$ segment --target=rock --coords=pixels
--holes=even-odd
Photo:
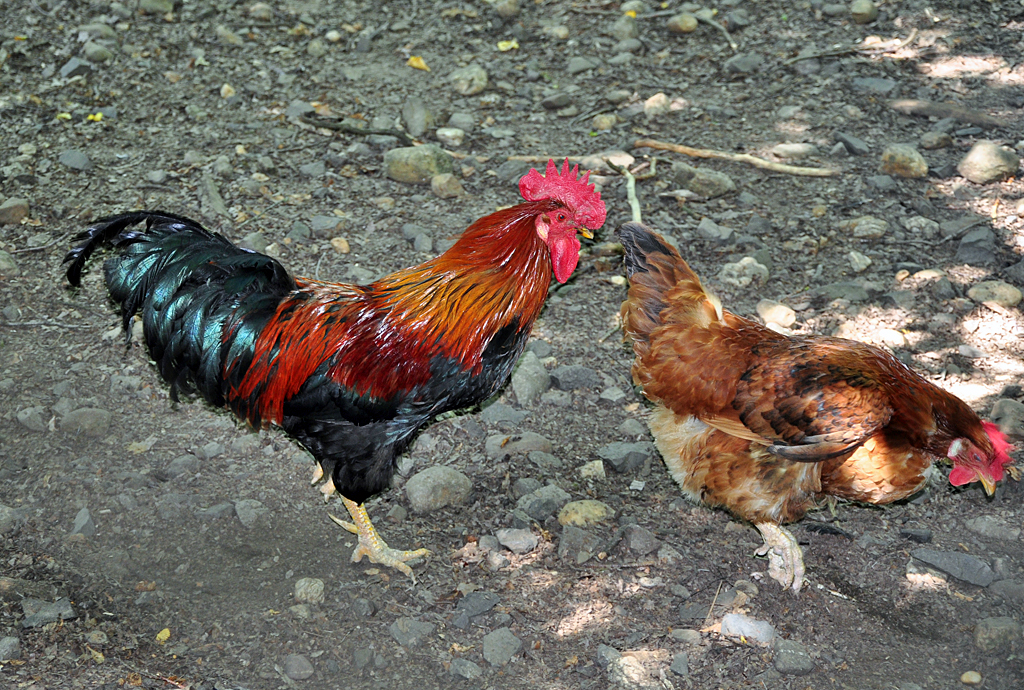
[[[167,14],[173,12],[174,6],[174,0],[140,0],[139,5],[139,9],[142,13],[151,14]]]
[[[586,480],[599,481],[603,481],[607,478],[604,468],[604,463],[600,460],[595,460],[586,463],[580,467],[579,472],[581,478]]]
[[[29,203],[26,199],[12,197],[4,201],[0,206],[0,225],[14,225],[19,223],[28,216],[30,210]]]
[[[308,604],[321,604],[325,602],[324,590],[325,584],[323,580],[316,578],[300,578],[295,582],[294,589],[294,597],[297,602]]]
[[[796,320],[796,312],[791,308],[781,303],[772,300],[762,299],[757,303],[756,310],[759,316],[767,323],[774,323],[785,328],[789,328]]]
[[[1011,617],[995,617],[980,620],[976,625],[974,631],[974,643],[977,648],[985,652],[991,652],[1010,647],[1020,642],[1023,627]]]
[[[500,601],[500,597],[494,593],[483,591],[475,591],[467,594],[459,601],[455,608],[456,612],[465,613],[468,618],[471,618],[486,613],[494,608]]]
[[[511,383],[513,391],[519,404],[524,407],[533,405],[551,385],[551,378],[538,357],[533,351],[527,350],[520,358],[518,365],[513,373]]]
[[[806,675],[812,672],[815,666],[808,649],[803,645],[795,641],[777,638],[774,645],[774,667],[781,673],[788,675]]]
[[[468,477],[452,467],[436,465],[427,468],[411,477],[405,485],[405,492],[412,508],[417,514],[429,513],[450,505],[458,505],[464,503],[469,497],[472,491],[472,484]]]
[[[567,70],[570,75],[580,74],[600,66],[600,61],[594,58],[578,56],[571,57],[567,64]]]
[[[549,453],[553,450],[550,440],[534,432],[524,432],[513,436],[499,434],[487,437],[485,441],[485,455],[491,459],[498,459],[518,454],[527,455],[534,451]]]
[[[752,257],[747,256],[734,263],[727,263],[722,266],[718,275],[719,280],[735,287],[744,288],[754,283],[761,286],[768,280],[769,274],[768,269]]]
[[[687,652],[680,652],[673,655],[672,662],[670,666],[670,671],[676,675],[683,677],[689,676],[689,670],[688,666],[689,658]]]
[[[563,527],[558,543],[557,554],[559,558],[573,564],[580,565],[602,551],[606,545],[606,541],[597,535],[570,524]]]
[[[910,552],[914,558],[951,576],[977,586],[986,587],[990,585],[994,579],[994,574],[988,563],[968,554],[941,551],[920,548]]]
[[[841,231],[848,232],[852,232],[853,237],[860,239],[879,239],[885,235],[889,226],[888,222],[882,219],[871,216],[862,216],[837,223],[837,228]]]
[[[477,417],[480,421],[493,424],[493,423],[506,422],[514,425],[519,424],[527,417],[526,413],[522,411],[500,402],[495,402],[482,409]]]
[[[776,145],[771,152],[779,158],[797,160],[807,158],[818,154],[817,148],[813,144],[805,143],[785,143]]]
[[[960,162],[957,167],[957,171],[965,178],[977,184],[986,184],[1004,179],[1016,175],[1020,164],[1020,159],[1012,150],[989,141],[980,141],[975,143],[969,152]]]
[[[609,463],[616,472],[623,473],[640,467],[654,458],[655,452],[653,444],[646,442],[613,442],[598,449],[596,453],[601,459]]]
[[[912,234],[923,239],[931,239],[935,237],[939,234],[939,223],[921,216],[913,216],[902,221],[903,226]]]
[[[240,522],[247,528],[251,528],[256,525],[257,521],[269,514],[269,509],[259,501],[255,499],[241,499],[234,503],[235,512]]]
[[[661,543],[650,531],[640,525],[630,524],[623,529],[622,539],[621,543],[622,547],[640,556],[644,556],[658,549]]]
[[[15,509],[0,503],[0,535],[13,531],[17,526],[25,521],[23,510]]]
[[[697,228],[697,232],[702,238],[714,241],[718,244],[728,244],[735,241],[734,231],[730,228],[720,226],[708,217],[703,217],[699,223]]]
[[[434,634],[435,628],[434,624],[407,617],[399,617],[389,628],[389,632],[399,645],[407,648],[422,647]]]
[[[469,660],[460,658],[456,658],[451,661],[449,668],[449,672],[453,677],[465,680],[473,681],[479,679],[483,674],[483,670],[475,663]]]
[[[639,28],[637,18],[626,14],[622,14],[613,24],[610,32],[613,37],[620,41],[631,39],[636,39],[639,35]]]
[[[83,47],[83,53],[86,59],[94,63],[104,63],[113,59],[114,55],[105,45],[91,41],[87,41]]]
[[[96,534],[97,528],[88,509],[84,507],[77,513],[70,535],[80,534],[86,537],[91,537]]]
[[[169,477],[174,478],[187,474],[195,474],[199,469],[200,465],[199,460],[196,456],[189,454],[184,454],[173,459],[164,470],[165,474]]]
[[[982,227],[970,231],[960,240],[955,257],[955,261],[975,266],[988,265],[994,263],[996,256],[996,247],[995,234],[990,228]]]
[[[953,139],[948,133],[936,131],[930,131],[923,134],[919,141],[921,148],[928,150],[934,150],[943,148],[947,148],[953,145]]]
[[[723,63],[723,68],[727,73],[737,75],[747,75],[752,74],[758,70],[761,64],[762,60],[760,55],[753,53],[740,53],[730,58]]]
[[[736,184],[728,175],[711,170],[699,169],[678,161],[673,164],[670,174],[673,182],[677,185],[706,198],[714,198],[736,191]]]
[[[460,128],[452,127],[444,127],[436,129],[435,135],[440,142],[445,146],[452,148],[457,148],[463,144],[466,136],[466,132]]]
[[[1021,290],[1003,281],[993,280],[978,283],[968,290],[968,297],[977,302],[992,302],[1000,306],[1008,308],[1017,306],[1022,301],[1022,294]]]
[[[855,90],[870,94],[885,95],[892,91],[899,84],[895,80],[882,78],[870,77],[865,77],[861,78],[855,78],[851,80],[851,84]]]
[[[564,526],[571,525],[581,528],[590,527],[614,517],[614,510],[603,502],[591,499],[568,502],[559,510],[557,518],[559,523]],[[593,461],[599,464],[603,469],[603,464],[598,461]]]
[[[16,413],[16,417],[19,423],[24,427],[32,431],[39,432],[44,432],[48,429],[46,421],[43,417],[44,408],[37,406],[21,409]]]
[[[853,20],[858,24],[866,24],[874,21],[878,16],[879,11],[876,5],[870,0],[854,0],[850,6],[850,13]]]
[[[690,629],[673,629],[670,634],[670,637],[674,640],[693,646],[697,646],[701,644],[703,638],[699,631]]]
[[[668,20],[666,25],[669,31],[673,33],[680,34],[690,33],[696,30],[699,23],[695,16],[688,12],[684,12],[673,16]]]
[[[850,155],[865,155],[870,152],[870,147],[866,142],[859,138],[852,135],[840,132],[836,132],[834,136],[837,142],[842,144]]]
[[[1020,537],[1021,533],[1021,529],[1006,524],[1002,521],[992,516],[985,515],[966,520],[965,524],[969,530],[986,538],[999,541],[1016,542]]]
[[[964,685],[980,685],[982,681],[982,678],[981,674],[975,671],[967,671],[961,675],[960,680]]]
[[[570,498],[569,494],[556,485],[550,484],[521,497],[517,502],[517,508],[523,511],[531,518],[539,522],[543,522],[568,502]]]
[[[282,667],[285,675],[292,680],[304,680],[310,678],[314,673],[314,669],[308,658],[302,655],[296,654],[289,654],[284,659]]]
[[[671,103],[668,98],[664,93],[659,92],[645,100],[643,106],[644,114],[649,118],[653,118],[666,113],[670,112]]]
[[[61,79],[69,79],[78,76],[85,76],[91,73],[94,69],[88,61],[76,57],[72,57],[60,68],[59,75]]]
[[[26,629],[40,627],[61,620],[72,620],[78,617],[68,598],[64,597],[51,603],[29,598],[23,599],[21,603],[25,617],[21,622],[21,626]]]
[[[430,182],[432,191],[438,198],[445,199],[462,197],[467,194],[460,180],[451,173],[442,173],[431,178]]]
[[[80,434],[95,438],[102,437],[106,434],[112,419],[112,414],[106,410],[95,408],[80,408],[70,412],[62,418],[61,429],[67,433]]]
[[[451,173],[453,169],[453,160],[450,154],[434,144],[427,144],[422,146],[393,148],[384,154],[384,162],[387,176],[399,182],[419,184],[425,184],[430,183],[432,177],[444,173]]]
[[[21,650],[19,638],[12,636],[0,637],[0,661],[17,660],[21,658]]]
[[[599,374],[594,370],[581,365],[563,365],[553,370],[550,375],[552,385],[559,390],[570,391],[585,388],[596,388],[603,384]]]
[[[496,532],[496,536],[500,544],[516,554],[522,554],[531,552],[539,545],[539,538],[528,529],[503,528]]]
[[[550,95],[541,100],[541,106],[548,110],[558,110],[571,104],[571,97],[569,93],[562,91]]]
[[[59,154],[58,159],[59,163],[73,170],[86,171],[93,169],[93,164],[87,155],[81,151],[73,150],[68,150]]]
[[[883,151],[881,159],[881,170],[886,173],[906,178],[917,178],[926,177],[928,170],[927,162],[914,146],[907,144],[894,144],[889,146]]]
[[[424,135],[428,130],[434,126],[434,117],[432,113],[421,98],[414,96],[406,99],[402,107],[402,118],[407,132],[413,137],[418,139]]]
[[[1018,438],[1024,437],[1024,404],[1014,399],[1005,398],[996,401],[989,416],[992,421],[999,424],[1001,431],[1005,434]]]
[[[752,618],[738,613],[729,613],[723,617],[721,625],[721,635],[728,637],[744,637],[750,641],[765,645],[771,644],[775,636],[775,629],[770,623]]]
[[[0,249],[0,275],[9,276],[17,276],[21,274],[21,271],[19,266],[11,254]]]
[[[1024,581],[1009,579],[1004,579],[992,583],[988,589],[990,593],[1016,605],[1019,608],[1024,608]]]
[[[466,96],[474,95],[479,93],[488,87],[488,75],[486,70],[478,64],[474,63],[466,67],[455,70],[448,76],[448,80],[452,83],[456,91],[460,94]]]

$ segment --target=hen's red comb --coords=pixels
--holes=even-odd
[[[983,421],[982,425],[993,446],[994,452],[994,460],[999,462],[1000,466],[1009,464],[1012,460],[1007,452],[1013,448],[1013,444],[1009,442],[1001,431],[999,425],[988,421]]]
[[[590,229],[596,230],[603,225],[606,215],[605,205],[595,187],[589,183],[589,170],[579,179],[579,165],[574,166],[570,169],[567,157],[560,174],[554,161],[550,158],[544,176],[535,169],[531,169],[520,181],[520,191],[525,200],[532,201],[547,199],[556,199],[572,211],[577,222]]]

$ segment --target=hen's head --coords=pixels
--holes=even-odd
[[[953,486],[960,486],[979,480],[988,495],[993,495],[997,482],[1003,479],[1005,469],[1012,461],[1008,453],[1012,446],[1000,429],[998,425],[990,422],[982,422],[982,426],[991,447],[991,452],[986,452],[968,438],[957,438],[950,444],[947,455],[954,464],[948,479]]]
[[[557,202],[557,208],[538,215],[535,222],[537,234],[549,246],[555,278],[561,283],[566,282],[577,265],[580,246],[577,232],[588,238],[594,237],[592,231],[601,227],[606,217],[605,204],[589,180],[589,171],[579,178],[579,165],[570,168],[566,158],[560,173],[553,160],[549,160],[544,176],[534,168],[520,180],[520,191],[525,200],[532,201],[550,199]]]

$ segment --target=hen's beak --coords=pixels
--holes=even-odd
[[[992,496],[996,489],[996,484],[992,479],[983,473],[979,472],[977,476],[987,495]]]

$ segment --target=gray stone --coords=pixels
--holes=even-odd
[[[606,544],[605,540],[593,533],[573,525],[565,525],[562,530],[557,550],[558,557],[570,563],[580,565],[599,553],[605,548]]]
[[[92,65],[87,61],[77,57],[71,57],[61,68],[59,72],[60,79],[69,79],[78,76],[84,76],[90,74],[93,70]]]
[[[599,374],[594,370],[581,365],[562,365],[553,370],[550,375],[552,385],[560,390],[569,391],[585,388],[595,388],[601,386],[603,382]]]
[[[449,669],[449,674],[456,678],[473,681],[480,678],[483,674],[483,670],[475,663],[467,659],[457,658],[452,660]]]
[[[517,503],[517,508],[523,511],[531,518],[541,523],[554,514],[572,498],[569,494],[554,484],[543,487],[520,498]]]
[[[44,408],[36,406],[22,409],[16,413],[16,417],[19,423],[26,428],[32,431],[39,432],[43,432],[47,430],[47,423],[43,416]]]
[[[655,452],[653,444],[646,442],[614,442],[601,447],[596,453],[601,459],[609,463],[615,471],[621,473],[633,470],[642,466],[654,458]]]
[[[364,597],[358,597],[352,601],[351,608],[352,612],[359,617],[368,618],[374,616],[378,610],[378,605],[371,600]]]
[[[199,470],[200,464],[198,458],[190,454],[186,454],[177,457],[172,460],[164,470],[166,475],[172,478],[178,477],[186,473],[193,474]]]
[[[994,263],[996,255],[995,235],[991,229],[986,227],[981,227],[970,231],[960,240],[955,257],[955,261],[976,266],[988,265]]]
[[[73,170],[86,171],[91,170],[93,166],[92,162],[86,154],[77,150],[66,150],[59,154],[58,159],[59,163]]]
[[[481,421],[492,424],[495,423],[506,422],[512,424],[518,424],[525,420],[527,415],[524,411],[516,409],[510,406],[500,402],[494,402],[482,410],[477,417]]]
[[[678,161],[672,164],[671,174],[673,181],[678,185],[695,193],[702,197],[709,198],[715,198],[735,191],[737,187],[734,181],[728,175],[717,171],[694,167]]]
[[[299,654],[289,654],[284,659],[282,667],[285,675],[292,680],[304,680],[310,678],[314,673],[314,669],[308,658]]]
[[[90,537],[96,534],[97,529],[95,524],[88,509],[83,507],[76,515],[70,535],[80,534],[86,537]]]
[[[71,602],[65,597],[51,603],[33,599],[25,599],[21,602],[25,617],[20,623],[23,628],[35,628],[61,620],[71,620],[77,617]]]
[[[305,115],[310,115],[315,113],[315,108],[310,104],[304,101],[295,100],[295,101],[290,102],[285,111],[285,116],[289,118],[296,118]]]
[[[522,647],[522,641],[513,634],[509,628],[503,627],[495,630],[484,636],[482,642],[484,659],[493,666],[506,666]]]
[[[472,132],[476,126],[476,118],[472,113],[457,112],[451,115],[447,123],[449,127],[460,129],[467,133]]]
[[[976,647],[986,652],[992,652],[1007,648],[1020,643],[1022,632],[1022,626],[1011,617],[995,617],[980,620],[976,625],[974,631],[974,642]]]
[[[812,672],[815,666],[808,649],[803,645],[795,641],[777,638],[774,645],[774,666],[780,673],[788,675],[806,675]]]
[[[306,177],[315,179],[323,176],[326,172],[326,164],[322,161],[316,161],[305,164],[299,166],[299,173]]]
[[[891,92],[899,83],[894,80],[884,78],[868,77],[859,77],[852,79],[851,83],[854,89],[863,92],[871,94],[885,95]]]
[[[419,138],[429,129],[434,126],[434,117],[432,113],[421,98],[413,96],[405,100],[402,109],[402,117],[407,131],[412,137]]]
[[[991,280],[977,283],[968,290],[968,297],[977,302],[991,302],[1006,308],[1016,307],[1022,300],[1022,292],[1017,288],[1000,280]]]
[[[213,506],[196,510],[195,514],[197,518],[203,521],[210,521],[227,517],[235,512],[235,505],[229,502],[223,502]]]
[[[721,625],[721,635],[728,637],[745,637],[747,640],[766,645],[771,643],[775,636],[775,628],[766,621],[758,620],[739,613],[729,613],[723,617]]]
[[[409,648],[423,646],[434,634],[435,628],[434,624],[407,617],[399,617],[389,628],[389,632],[399,645]]]
[[[589,70],[594,69],[600,66],[600,60],[590,57],[574,56],[567,62],[567,70],[570,75],[580,74]]]
[[[81,408],[71,411],[63,417],[61,427],[66,433],[82,434],[94,438],[105,436],[109,427],[112,419],[112,414],[106,410],[95,408]]]
[[[544,98],[541,102],[542,107],[549,110],[555,110],[563,108],[567,106],[571,103],[571,96],[565,92],[558,92]]]
[[[456,612],[465,613],[467,617],[471,618],[486,613],[494,608],[500,601],[500,597],[493,593],[485,591],[474,591],[464,596],[458,603],[455,608]]]
[[[0,534],[5,534],[13,530],[25,521],[24,509],[15,509],[0,503]]]
[[[468,499],[472,491],[472,484],[467,476],[451,467],[445,466],[431,466],[410,478],[405,486],[406,495],[413,510],[418,513],[429,513],[450,505],[459,505]]]
[[[730,58],[724,62],[723,67],[725,71],[731,74],[742,75],[752,74],[758,70],[762,62],[761,55],[754,53],[740,53]]]
[[[461,197],[467,194],[460,180],[453,173],[442,173],[432,177],[430,181],[431,189],[435,196],[442,199],[448,199]]]
[[[865,155],[870,152],[870,147],[866,142],[859,138],[852,135],[841,132],[836,132],[834,136],[837,141],[842,144],[851,155]]]
[[[744,288],[752,285],[763,285],[768,279],[769,275],[768,268],[752,257],[746,256],[738,262],[729,262],[722,265],[717,278],[721,281],[739,288]]]
[[[1002,433],[1015,437],[1024,437],[1024,403],[1010,398],[1004,398],[996,401],[989,416],[992,421],[999,424]]]
[[[429,184],[433,176],[445,173],[451,173],[453,169],[453,159],[449,154],[435,144],[427,144],[422,146],[393,148],[384,154],[384,163],[388,177],[397,181],[416,184]]]
[[[1012,603],[1021,608],[1024,608],[1024,581],[1009,579],[1004,579],[992,583],[988,589],[991,594],[1002,598],[1007,601]]]
[[[978,586],[985,587],[989,586],[994,579],[994,574],[988,563],[968,554],[920,548],[910,552],[914,558],[953,577]]]
[[[166,14],[173,12],[174,4],[174,0],[140,0],[138,9],[144,13],[159,14]]]
[[[455,70],[448,76],[448,80],[453,83],[455,90],[460,94],[465,96],[474,95],[483,91],[488,85],[488,75],[486,70],[479,64],[474,63],[466,67]]]
[[[937,131],[930,131],[923,134],[919,141],[921,148],[928,150],[933,150],[950,147],[954,143],[952,138],[948,133]]]
[[[466,131],[462,129],[453,127],[442,127],[435,130],[435,136],[445,147],[456,148],[463,144],[466,136]]]
[[[672,661],[670,669],[674,674],[683,677],[687,677],[689,674],[689,657],[687,652],[680,652],[673,655]]]
[[[531,477],[517,479],[512,485],[513,495],[517,500],[543,487],[543,483],[539,480]]]
[[[21,650],[19,638],[11,636],[0,637],[0,661],[16,660],[21,658]]]
[[[240,522],[247,528],[252,528],[260,519],[269,514],[269,509],[259,501],[255,499],[241,499],[234,503],[235,512]]]
[[[999,541],[1013,542],[1019,540],[1021,533],[1021,529],[1008,525],[1002,521],[992,516],[985,515],[974,518],[968,519],[965,524],[969,530],[986,538]]]
[[[29,203],[26,199],[11,197],[0,204],[0,225],[8,224],[13,225],[20,223],[23,219],[29,215],[30,209]]]
[[[907,144],[892,144],[884,149],[881,158],[881,172],[905,178],[918,178],[925,177],[928,172],[928,165],[921,153],[914,146]]]
[[[20,267],[11,254],[0,249],[0,275],[11,276],[18,276],[21,272]]]
[[[661,546],[661,542],[648,530],[640,525],[629,524],[623,530],[621,546],[640,556],[646,555],[656,550]]]
[[[512,436],[504,435],[496,435],[488,437],[485,441],[485,453],[489,459],[497,459],[517,454],[528,455],[531,451],[551,452],[553,448],[551,442],[546,438],[534,432],[524,432],[521,434]]]
[[[539,538],[528,529],[504,528],[496,531],[496,536],[500,544],[514,553],[519,554],[529,553],[535,549],[539,543]]]
[[[852,303],[866,302],[869,298],[868,292],[863,286],[855,282],[845,281],[823,286],[810,290],[807,294],[812,297],[822,299],[827,302],[837,299],[845,299]]]
[[[989,141],[980,141],[975,143],[969,152],[960,162],[957,167],[957,171],[964,177],[972,182],[979,184],[985,184],[1005,179],[1016,174],[1020,164],[1020,159],[1012,150]]]
[[[91,41],[87,41],[83,47],[83,53],[87,60],[94,63],[102,63],[107,62],[113,59],[114,55],[105,45]]]
[[[927,529],[909,528],[900,529],[900,536],[916,543],[924,544],[932,541],[933,534],[931,530]]]
[[[307,604],[322,604],[325,600],[324,590],[325,584],[323,580],[316,578],[308,578],[304,577],[297,580],[294,586],[294,597],[297,602]]]
[[[780,158],[797,160],[807,158],[818,154],[817,148],[813,144],[805,143],[784,143],[776,145],[772,150],[772,153]]]
[[[196,452],[197,456],[206,460],[210,460],[223,454],[226,450],[224,444],[216,441],[212,441],[205,444],[199,449]]]

